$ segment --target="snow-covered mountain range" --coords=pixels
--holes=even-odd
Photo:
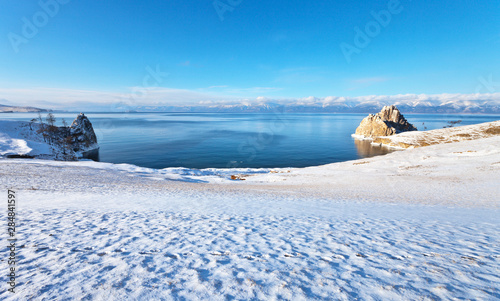
[[[179,105],[175,106],[155,105],[136,106],[118,105],[114,108],[119,111],[158,112],[208,112],[241,113],[245,112],[262,113],[284,112],[291,113],[312,113],[316,112],[321,113],[371,113],[380,111],[384,106],[395,105],[403,112],[408,113],[470,113],[493,114],[500,114],[500,103],[496,101],[486,100],[420,100],[408,101],[393,99],[372,99],[366,100],[358,98],[331,97],[321,98],[308,97],[310,98],[295,100],[275,100],[259,99],[256,101],[246,101],[227,103],[215,103],[199,105]]]
[[[409,94],[387,95],[373,95],[350,97],[339,96],[292,98],[273,99],[265,97],[233,99],[223,98],[212,98],[208,100],[201,95],[199,99],[192,99],[186,100],[171,98],[167,95],[157,94],[150,92],[146,98],[136,99],[131,95],[126,97],[110,96],[109,100],[105,99],[94,99],[88,96],[76,102],[72,101],[61,103],[43,102],[46,108],[69,111],[106,112],[210,112],[233,113],[274,113],[278,112],[297,113],[372,113],[380,111],[384,106],[395,105],[404,113],[435,113],[446,114],[463,113],[500,114],[500,93],[450,94]],[[51,111],[32,107],[23,107],[10,105],[0,105],[0,112],[38,112]]]

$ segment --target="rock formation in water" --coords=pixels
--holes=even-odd
[[[95,133],[92,125],[88,118],[81,112],[70,126],[55,126],[56,119],[50,112],[45,119],[40,115],[28,122],[22,121],[0,121],[0,134],[8,138],[0,142],[0,157],[13,158],[31,158],[50,159],[70,161],[86,158],[98,160],[99,152],[99,147]]]
[[[371,114],[362,120],[360,124],[356,130],[355,135],[360,137],[369,138],[383,136],[388,136],[408,131],[416,131],[417,129],[405,119],[396,106],[393,105],[389,106],[384,106],[382,110],[375,115]]]
[[[76,152],[84,151],[88,151],[94,149],[99,148],[97,142],[97,138],[91,123],[87,117],[81,112],[73,122],[69,128],[69,133],[71,148]]]
[[[48,142],[52,147],[53,151],[53,155],[56,159],[69,160],[76,160],[80,158],[89,158],[94,160],[98,160],[98,153],[99,147],[95,133],[92,125],[88,118],[82,113],[80,113],[70,126],[60,127],[45,125],[40,127],[44,137],[44,141]]]

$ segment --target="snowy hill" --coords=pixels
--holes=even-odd
[[[91,124],[86,117],[82,120],[81,113],[75,120],[70,127],[51,127],[34,122],[28,122],[8,120],[0,120],[0,158],[5,157],[27,157],[45,159],[68,160],[73,160],[84,157],[87,153],[99,149]]]
[[[0,104],[0,113],[20,112],[50,112],[51,110],[42,109],[34,107],[24,106],[14,106],[4,105]]]
[[[0,120],[0,158],[15,155],[36,157],[49,159],[54,157],[55,151],[48,143],[46,143],[40,135],[35,132],[39,129],[39,125],[32,125],[30,130],[30,124],[27,122]]]
[[[373,139],[373,143],[380,144],[392,147],[405,148],[422,147],[437,144],[441,144],[457,142],[467,140],[473,140],[500,135],[500,121],[464,126],[439,129],[421,132],[416,131],[412,132],[406,132],[395,135],[383,137],[377,137]]]

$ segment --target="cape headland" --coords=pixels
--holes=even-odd
[[[500,121],[495,121],[478,124],[447,128],[419,132],[421,131],[406,132],[390,136],[374,137],[372,140],[372,144],[403,149],[421,147],[438,144],[444,144],[470,140],[474,140],[496,136],[500,135]]]
[[[40,115],[29,122],[5,120],[0,120],[0,125],[2,129],[0,133],[0,157],[13,158],[31,158],[50,159],[68,161],[75,161],[84,158],[98,160],[99,145],[92,125],[88,118],[82,112],[77,116],[70,126],[54,126],[55,118],[50,112],[45,119]]]
[[[428,131],[418,131],[417,128],[407,121],[395,105],[385,106],[381,111],[375,115],[371,114],[362,120],[356,131],[352,136],[357,139],[364,140],[371,140],[373,145],[383,146],[400,149],[414,148],[438,144],[452,143],[467,140],[473,140],[500,135],[500,121],[496,121],[479,124],[455,127],[452,126]]]

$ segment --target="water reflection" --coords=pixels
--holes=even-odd
[[[354,139],[354,141],[357,151],[358,155],[363,158],[372,157],[380,155],[384,155],[393,152],[394,150],[389,148],[376,145],[372,145],[370,140],[362,140]]]

